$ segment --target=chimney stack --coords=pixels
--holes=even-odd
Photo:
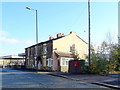
[[[57,39],[59,37],[63,37],[64,35],[65,34],[58,33],[57,35]]]
[[[74,32],[71,31],[70,34],[72,34],[76,35],[78,33]]]
[[[55,38],[50,36],[49,39],[50,40],[54,39]]]

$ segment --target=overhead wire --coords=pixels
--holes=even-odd
[[[73,23],[70,25],[68,30],[70,30],[77,24],[81,17],[82,18],[84,16],[85,8],[87,7],[84,6],[81,10],[81,11]],[[84,29],[84,31],[85,31],[85,30]]]

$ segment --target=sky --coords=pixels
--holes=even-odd
[[[83,1],[85,2],[0,2],[0,7],[2,7],[2,13],[0,17],[2,17],[2,22],[0,22],[0,55],[12,55],[25,52],[25,48],[35,44],[36,43],[35,30],[35,11],[31,10],[27,10],[26,7],[30,7],[38,10],[38,35],[39,39],[38,40],[39,42],[49,40],[49,36],[56,37],[57,32],[58,33],[63,33],[67,36],[71,31],[76,32],[77,32],[77,35],[87,42],[88,42],[88,8],[86,0]],[[98,46],[99,45],[105,40],[111,39],[113,42],[117,42],[118,30],[118,2],[91,2],[91,42],[94,46]]]

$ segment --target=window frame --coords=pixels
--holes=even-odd
[[[71,60],[75,60],[73,58],[67,57],[61,57],[60,62],[61,62],[60,65],[63,66],[68,66],[69,64],[70,59]]]

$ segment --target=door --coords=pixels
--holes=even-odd
[[[41,68],[41,63],[39,61],[38,66],[38,70],[42,69]]]

